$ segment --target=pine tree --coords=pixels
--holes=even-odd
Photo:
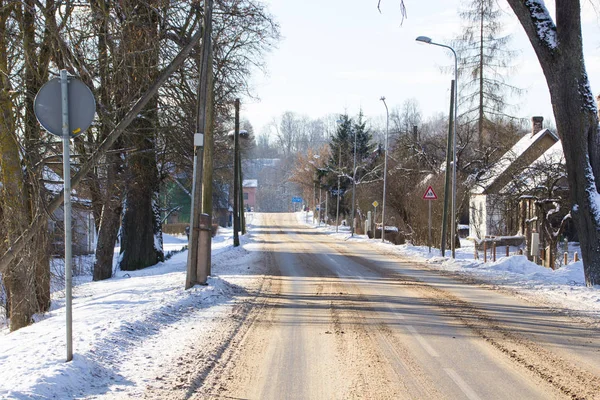
[[[356,134],[356,180],[359,181],[361,176],[364,176],[366,172],[362,166],[373,150],[375,145],[371,143],[372,139],[372,135],[366,127],[366,121],[361,110],[356,123],[346,114],[339,115],[338,126],[335,135],[331,137],[330,144],[330,157],[327,166],[329,173],[325,179],[334,200],[338,189],[338,175],[340,175],[340,180],[339,189],[342,196],[352,187],[352,183],[354,160],[354,143]],[[346,214],[349,207],[342,205],[351,201],[343,196],[340,200],[340,214]]]
[[[521,90],[507,83],[505,77],[512,67],[511,62],[516,53],[508,49],[510,37],[502,34],[502,12],[495,0],[465,0],[464,7],[459,13],[465,24],[462,35],[457,39],[455,46],[459,59],[459,117],[462,125],[477,124],[477,134],[476,139],[479,149],[486,144],[486,131],[497,121],[505,118],[508,105],[506,98],[506,93],[519,94]]]

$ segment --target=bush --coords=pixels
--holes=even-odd
[[[163,224],[162,228],[162,232],[167,234],[174,235],[185,235],[186,233],[185,228],[190,224],[186,223],[174,223],[172,224]]]
[[[186,235],[186,228],[190,225],[187,223],[175,223],[173,224],[163,224],[162,229],[163,233],[174,235]],[[219,227],[218,223],[212,223],[211,236],[215,237],[218,232]]]

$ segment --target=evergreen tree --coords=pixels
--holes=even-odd
[[[364,162],[371,154],[375,148],[375,144],[372,143],[372,135],[370,131],[366,126],[366,120],[364,120],[364,114],[360,110],[357,121],[353,125],[351,135],[352,148],[354,151],[354,134],[356,134],[356,140],[357,166],[362,165]],[[351,155],[354,155],[353,150]]]
[[[464,7],[459,13],[464,22],[464,29],[462,34],[454,44],[459,58],[459,109],[461,113],[459,117],[463,125],[470,125],[474,122],[477,126],[477,132],[476,139],[478,148],[484,147],[492,133],[486,135],[486,131],[492,130],[495,122],[505,118],[508,104],[506,100],[506,93],[519,94],[521,90],[508,84],[505,79],[506,75],[512,67],[511,62],[516,53],[509,50],[508,45],[511,36],[502,35],[502,12],[495,0],[464,0]]]
[[[368,171],[364,168],[366,159],[367,160],[376,146],[372,142],[372,136],[370,132],[366,127],[366,121],[361,110],[356,123],[346,113],[339,116],[337,129],[335,135],[331,137],[329,145],[330,147],[330,156],[326,169],[329,172],[325,178],[326,184],[330,189],[334,201],[337,201],[336,195],[338,188],[338,175],[340,176],[339,180],[340,200],[340,214],[347,214],[349,208],[350,198],[344,197],[344,194],[351,189],[353,174],[355,143],[355,134],[356,136],[356,178],[357,184]]]

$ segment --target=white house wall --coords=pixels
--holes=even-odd
[[[480,238],[480,239],[485,237],[487,230],[487,223],[486,219],[487,211],[487,195],[479,194],[475,195],[472,195],[470,199],[470,203],[469,234],[471,237]]]
[[[491,236],[499,236],[506,235],[505,204],[501,196],[491,194],[486,196],[486,208],[487,212],[486,231],[486,235]]]
[[[504,219],[504,204],[499,195],[491,195],[477,194],[471,196],[470,203],[469,233],[471,237],[482,239],[486,236],[491,236],[506,235],[506,226]]]
[[[97,244],[97,233],[95,227],[92,211],[85,209],[74,208],[72,210],[72,244],[73,254],[77,255],[84,254],[90,254],[94,252]],[[62,226],[62,222],[64,218],[64,212],[62,206],[53,213],[54,218],[49,223],[49,229],[54,239],[58,241],[55,245],[62,246],[64,232]],[[59,222],[60,226],[57,226],[56,222]]]

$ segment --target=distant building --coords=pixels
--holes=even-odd
[[[243,180],[243,194],[244,210],[250,210],[254,211],[256,207],[256,196],[258,184],[258,180],[254,179]]]
[[[95,252],[97,240],[97,234],[91,204],[90,196],[87,194],[84,186],[81,186],[75,190],[72,190],[71,198],[72,214],[71,212],[72,224],[72,251],[73,255],[78,255],[91,254]],[[48,228],[50,236],[50,243],[52,255],[64,255],[64,208],[61,206],[51,214],[48,220]],[[54,194],[58,194],[63,188],[62,179],[62,168],[57,171],[46,167],[43,171],[46,189]]]
[[[80,255],[91,254],[95,252],[97,237],[93,215],[91,209],[91,203],[87,201],[79,199],[73,199],[71,216],[72,220],[72,255]],[[51,250],[53,254],[60,255],[64,254],[64,209],[60,206],[52,215],[48,222],[48,227],[51,239]]]

